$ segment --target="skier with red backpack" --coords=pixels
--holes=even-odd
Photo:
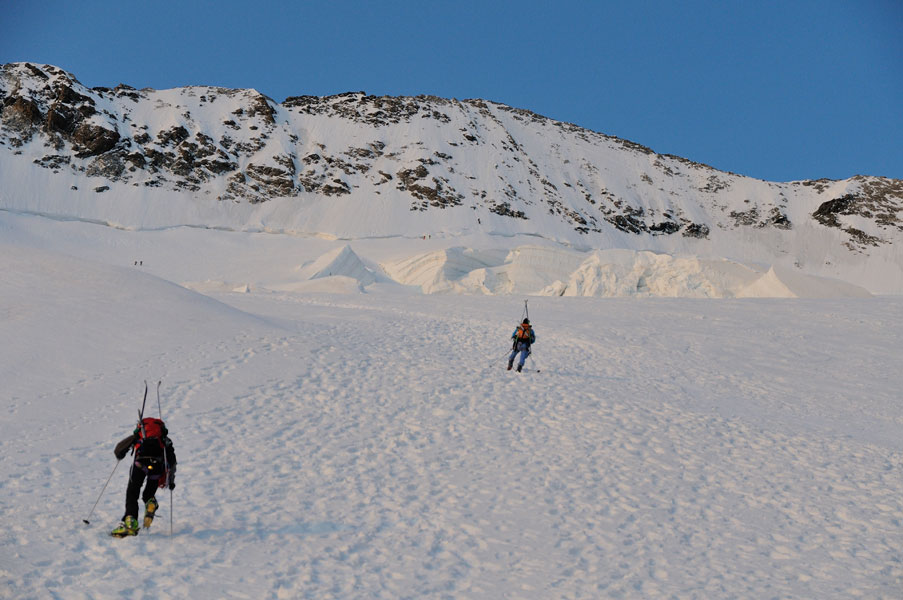
[[[507,369],[511,371],[516,356],[519,351],[521,355],[516,371],[521,373],[527,357],[530,353],[530,348],[536,339],[535,333],[530,323],[529,318],[524,318],[522,322],[515,330],[512,334],[513,344],[512,350],[508,362]]]
[[[126,496],[125,513],[121,522],[110,534],[117,537],[133,536],[138,534],[138,500],[139,494],[145,504],[144,527],[149,528],[159,504],[155,497],[156,489],[167,487],[171,490],[175,488],[176,456],[164,422],[160,419],[152,418],[141,418],[132,434],[118,443],[113,451],[117,459],[121,461],[131,449],[134,459],[130,473]],[[147,481],[142,494],[140,487]]]

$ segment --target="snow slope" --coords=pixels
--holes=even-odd
[[[5,596],[19,599],[157,597],[188,598],[898,598],[903,585],[903,409],[898,399],[903,379],[898,363],[903,307],[898,298],[782,299],[698,299],[531,297],[528,306],[539,337],[525,374],[504,370],[509,335],[524,309],[519,296],[422,294],[408,286],[379,282],[344,293],[272,290],[308,267],[359,263],[329,240],[193,229],[134,231],[0,213],[4,265],[0,285],[3,409],[0,418],[0,576]],[[128,468],[119,465],[88,526],[82,523],[114,466],[113,444],[132,429],[146,379],[162,386],[162,407],[179,455],[178,487],[163,494],[155,527],[133,539],[115,540],[106,534],[120,518]],[[387,263],[401,259],[411,241],[350,243],[354,253]],[[209,280],[249,285],[250,293],[192,292],[172,282]],[[463,250],[450,255],[491,270],[501,255]],[[562,257],[528,250],[534,278]]]

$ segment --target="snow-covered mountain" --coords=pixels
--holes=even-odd
[[[151,229],[185,225],[247,231],[269,231],[346,240],[404,237],[449,239],[446,250],[467,236],[484,236],[480,252],[515,248],[526,240],[587,255],[558,261],[572,265],[526,293],[580,294],[591,287],[570,280],[587,277],[585,260],[600,261],[594,251],[623,250],[741,263],[764,275],[771,267],[848,281],[876,293],[903,293],[903,181],[863,175],[840,181],[767,182],[729,173],[676,156],[659,154],[641,145],[489,101],[415,97],[375,97],[359,92],[327,97],[297,96],[277,102],[256,91],[197,86],[167,90],[84,87],[73,75],[50,65],[15,63],[0,66],[0,210],[103,223],[128,229]],[[502,256],[501,263],[477,264],[440,290],[500,293],[518,286],[474,284],[475,270],[510,265]],[[423,262],[422,250],[412,245],[408,259]],[[732,280],[731,291],[751,282]],[[632,266],[653,263],[636,257]],[[383,275],[367,274],[368,284]]]
[[[901,290],[898,182],[875,179],[774,185],[655,154],[615,139],[487,102],[347,96],[274,102],[254,92],[192,88],[166,91],[88,90],[57,68],[21,64],[2,67],[0,159],[0,573],[4,598],[464,598],[899,598],[903,583],[903,372],[898,368],[903,297],[858,297]],[[132,460],[115,461],[114,444],[132,431],[141,406],[165,420],[178,455],[177,488],[155,492],[160,508],[152,526],[127,540],[108,535],[121,518]],[[538,336],[522,372],[506,369],[512,329],[528,315]],[[636,296],[732,297],[744,300],[643,299]]]

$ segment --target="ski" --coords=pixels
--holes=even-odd
[[[145,386],[144,397],[141,408],[139,412],[138,423],[141,433],[141,438],[145,437],[145,434],[143,422],[143,416],[146,404],[148,389],[148,385],[146,379],[144,382]]]

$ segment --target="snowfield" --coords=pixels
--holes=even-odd
[[[354,242],[184,228],[137,232],[0,212],[0,377],[4,409],[0,423],[0,575],[4,598],[145,598],[899,598],[903,584],[903,372],[900,368],[903,304],[900,297],[857,297],[850,289],[766,268],[747,282],[743,265],[718,264],[729,281],[786,287],[797,299],[529,296],[554,283],[564,262],[586,287],[605,278],[622,283],[641,266],[665,263],[645,289],[690,282],[677,259],[622,254],[620,263],[532,249],[517,239],[503,252],[472,238],[456,249],[439,239]],[[156,417],[155,383],[161,379],[162,410],[179,456],[177,488],[157,495],[162,504],[153,528],[133,539],[112,539],[107,533],[122,517],[128,460],[114,469],[113,445],[133,429],[146,379],[151,384],[147,412]],[[505,371],[509,335],[523,314],[525,298],[539,338],[525,374]],[[425,286],[475,286],[478,280],[519,295],[425,294]],[[112,479],[87,525],[83,523],[111,471]]]

